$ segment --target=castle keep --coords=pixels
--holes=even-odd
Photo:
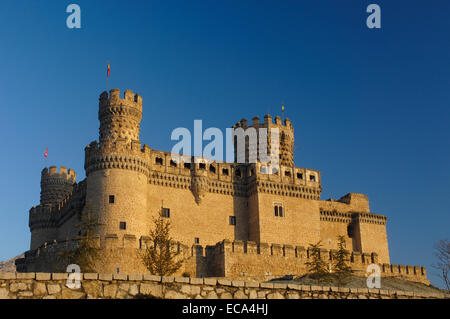
[[[99,218],[97,237],[98,247],[107,253],[107,262],[102,264],[102,271],[112,273],[147,273],[137,255],[146,245],[153,218],[161,214],[171,222],[173,238],[179,242],[178,249],[183,250],[187,260],[179,273],[186,272],[193,276],[266,279],[275,276],[304,273],[309,244],[322,241],[321,257],[327,261],[332,259],[332,251],[337,248],[337,235],[344,235],[351,255],[352,268],[365,272],[368,263],[376,263],[382,266],[383,275],[402,276],[413,280],[427,282],[425,268],[390,264],[385,216],[371,212],[367,195],[350,193],[337,200],[321,200],[322,183],[320,171],[294,166],[294,130],[291,121],[266,115],[262,121],[256,116],[249,124],[244,118],[232,127],[279,128],[279,147],[280,169],[268,175],[264,164],[259,161],[255,163],[219,163],[206,158],[174,161],[170,152],[154,150],[140,141],[139,134],[143,108],[142,97],[126,89],[122,96],[117,88],[99,95],[99,141],[91,142],[85,149],[85,179],[77,183],[75,171],[63,167],[59,169],[53,166],[42,171],[40,204],[30,209],[29,224],[31,232],[30,250],[16,263],[18,271],[49,271],[49,260],[58,250],[76,240],[80,233],[78,226],[83,214],[92,210]]]

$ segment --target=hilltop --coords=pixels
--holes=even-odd
[[[8,260],[0,262],[0,272],[16,272],[15,260],[24,257],[24,254],[21,254]]]

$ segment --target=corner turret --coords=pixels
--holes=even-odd
[[[38,248],[47,242],[51,242],[56,239],[58,215],[59,205],[71,195],[76,181],[76,174],[74,170],[68,169],[64,166],[60,167],[59,172],[56,166],[42,169],[41,176],[41,188],[40,205],[30,209],[29,214],[29,225],[31,233],[31,238],[30,249],[33,250]]]
[[[76,175],[75,171],[71,169],[67,170],[67,167],[61,166],[58,172],[56,166],[52,166],[49,168],[43,168],[41,175],[41,189],[40,204],[43,205],[47,205],[47,204],[55,206],[65,198],[70,195],[73,189],[73,186],[76,181]]]

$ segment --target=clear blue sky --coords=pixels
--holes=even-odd
[[[224,129],[244,117],[262,116],[269,111],[274,115],[280,112],[281,103],[286,104],[286,113],[295,126],[296,166],[321,170],[323,185],[323,199],[339,197],[349,192],[365,193],[369,196],[372,212],[388,215],[388,229],[391,263],[425,265],[431,274],[433,242],[449,236],[450,222],[450,76],[450,3],[446,1],[333,1],[78,1],[0,1],[0,103],[1,169],[0,190],[0,260],[15,256],[29,248],[28,210],[39,203],[40,173],[44,165],[43,154],[47,145],[49,154],[47,165],[64,165],[76,170],[79,180],[84,178],[84,146],[98,138],[98,96],[105,88],[106,60],[111,64],[110,88],[130,89],[141,94],[144,101],[144,119],[141,126],[141,140],[154,149],[171,150],[170,132],[178,126],[193,128],[193,119],[203,119],[204,127],[214,126]],[[377,2],[382,8],[382,30],[370,30],[365,26],[366,6]],[[82,28],[74,31],[66,27],[66,5],[78,3],[82,11]],[[433,283],[440,283],[430,274]]]

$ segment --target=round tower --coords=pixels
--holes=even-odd
[[[142,148],[139,139],[140,122],[142,118],[142,97],[126,89],[122,98],[118,89],[112,89],[109,93],[103,92],[99,99],[99,118],[100,122],[99,139],[100,143],[92,142],[85,150],[85,167],[87,179],[87,188],[85,212],[89,211],[92,216],[98,216],[99,232],[103,243],[106,237],[117,238],[109,235],[117,235],[120,245],[124,235],[134,235],[138,238],[143,235],[148,235],[151,219],[147,210],[147,188],[149,169],[150,150],[147,145]]]
[[[100,96],[99,110],[98,117],[100,122],[99,137],[100,144],[108,141],[113,142],[119,138],[124,139],[129,143],[132,141],[139,141],[139,137],[140,123],[142,119],[142,97],[129,90],[125,90],[123,99],[120,96],[120,89],[111,89],[109,97],[107,91],[103,92]]]
[[[29,225],[31,233],[31,240],[30,249],[34,250],[46,243],[49,243],[56,239],[57,231],[57,224],[59,216],[58,211],[58,206],[66,197],[70,196],[73,190],[73,186],[76,181],[76,173],[71,169],[67,170],[63,165],[58,172],[56,165],[49,168],[43,168],[41,175],[41,188],[40,205],[30,209],[29,214]]]
[[[55,206],[65,198],[72,193],[74,183],[76,182],[76,173],[71,169],[67,170],[63,165],[58,172],[56,166],[52,166],[49,168],[44,168],[41,173],[41,192],[40,201],[41,205],[51,204]]]

